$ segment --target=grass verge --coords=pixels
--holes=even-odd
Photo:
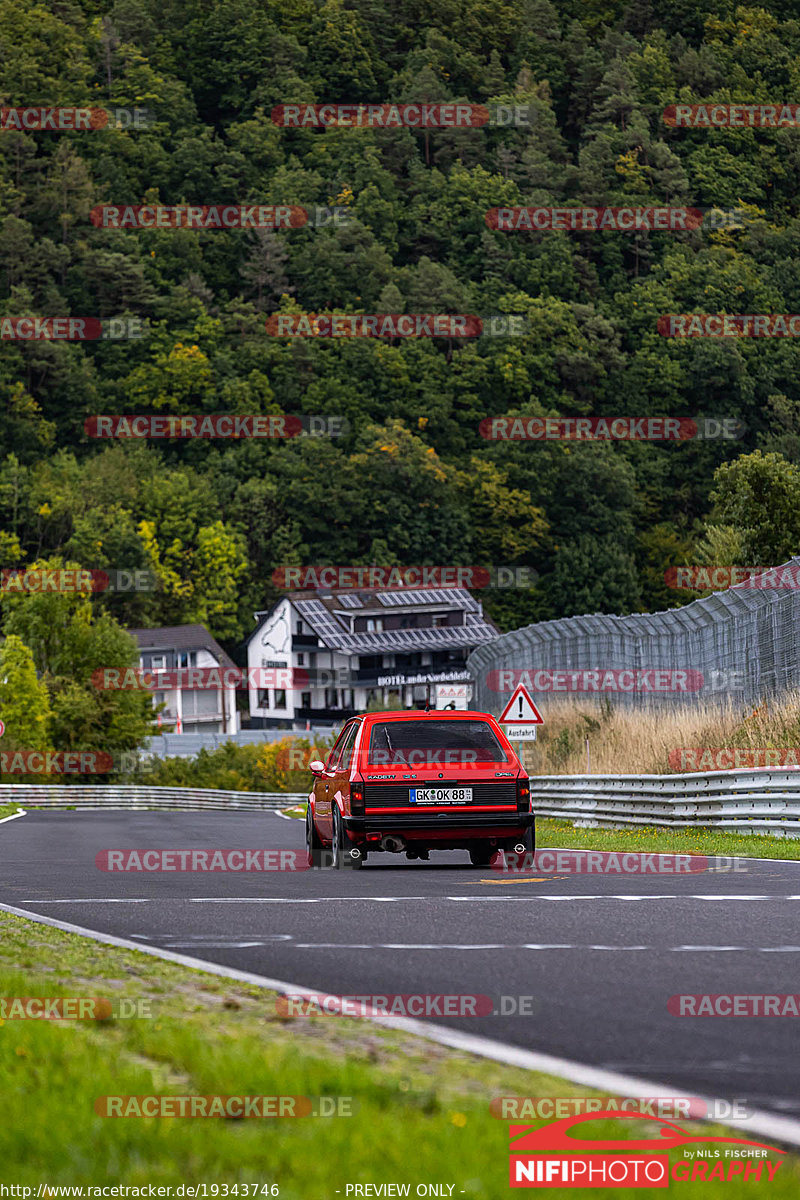
[[[452,1182],[454,1195],[494,1199],[508,1188],[507,1125],[489,1114],[490,1098],[505,1095],[566,1097],[593,1094],[555,1078],[502,1066],[357,1020],[313,1015],[288,1020],[277,1017],[274,994],[130,951],[110,947],[0,912],[0,996],[98,996],[149,1002],[153,1017],[95,1022],[8,1020],[0,1023],[0,1052],[4,1079],[0,1150],[4,1178],[17,1184],[127,1185],[275,1183],[283,1200],[335,1200],[349,1183],[409,1183]],[[351,1116],[272,1120],[130,1118],[111,1119],[95,1116],[94,1103],[98,1095],[241,1094],[352,1097],[357,1111]],[[698,1181],[681,1184],[682,1196],[739,1198],[752,1193],[752,1181]],[[787,1155],[769,1188],[772,1200],[789,1200],[800,1189],[800,1161]],[[657,1137],[658,1122],[609,1122],[593,1126],[591,1137]],[[593,1189],[598,1200],[626,1200],[631,1191]],[[723,1129],[680,1122],[694,1133],[722,1134]]]
[[[573,774],[659,774],[717,770],[727,766],[800,765],[800,691],[746,709],[731,699],[672,708],[668,706],[636,709],[615,706],[609,698],[573,700],[551,696],[541,703],[545,723],[538,729],[537,740],[524,743],[524,762],[531,775]],[[720,758],[712,752],[720,748],[739,753],[737,757]]]
[[[537,848],[542,849],[552,846],[593,850],[622,851],[641,853],[660,852],[665,853],[753,857],[795,860],[800,856],[800,839],[771,837],[757,834],[741,835],[709,828],[673,829],[652,826],[623,829],[574,827],[570,822],[541,818],[536,819]]]
[[[572,823],[539,817],[536,821],[537,849],[553,847],[644,853],[654,852],[696,855],[785,859],[789,861],[800,859],[800,838],[779,838],[756,834],[749,835],[730,833],[709,828],[673,829],[651,826],[623,829],[574,827]],[[305,818],[305,806],[281,810],[288,816],[298,819]]]

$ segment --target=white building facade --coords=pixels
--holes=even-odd
[[[276,678],[287,687],[259,687],[254,681],[249,688],[250,727],[285,727],[291,729],[337,724],[371,705],[402,707],[468,708],[472,690],[465,662],[472,649],[499,636],[496,628],[484,618],[481,604],[464,588],[450,587],[437,589],[303,592],[288,594],[269,611],[256,614],[257,625],[247,644],[249,680],[256,681],[259,667],[285,673]]]
[[[236,686],[229,681],[241,672],[202,624],[129,630],[139,643],[140,669],[155,675],[154,706],[167,705],[160,714],[159,725],[178,733],[239,733],[242,722],[236,704]]]

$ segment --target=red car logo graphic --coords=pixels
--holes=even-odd
[[[568,1131],[572,1126],[604,1119],[632,1118],[653,1123],[653,1117],[646,1114],[606,1110],[589,1114],[568,1117],[537,1129],[530,1126],[510,1125],[511,1153],[566,1151],[585,1152],[589,1150],[601,1151],[622,1149],[661,1152],[677,1148],[688,1143],[709,1142],[752,1146],[782,1154],[786,1152],[767,1144],[743,1139],[689,1134],[679,1126],[667,1121],[661,1121],[661,1138],[641,1140],[614,1140],[584,1139],[568,1135]]]

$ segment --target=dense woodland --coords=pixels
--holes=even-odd
[[[717,0],[558,0],[386,0],[117,0],[116,4],[0,0],[0,85],[3,105],[140,106],[153,116],[148,129],[0,133],[0,316],[137,316],[146,336],[122,341],[0,343],[0,553],[4,567],[58,559],[92,568],[151,568],[160,580],[156,592],[92,599],[92,622],[104,611],[126,625],[204,622],[235,656],[257,610],[278,598],[271,572],[285,563],[505,564],[530,567],[539,577],[531,590],[486,591],[481,598],[501,628],[573,613],[651,611],[687,601],[664,583],[664,569],[679,562],[779,562],[800,541],[800,357],[794,339],[668,339],[657,332],[661,313],[800,313],[800,130],[675,128],[663,122],[671,103],[800,101],[800,23],[789,0],[758,7]],[[595,444],[486,441],[478,433],[481,419],[506,412],[541,416],[734,416],[746,426],[741,441]],[[530,105],[532,128],[424,129],[285,129],[271,121],[272,106],[291,102],[449,100]],[[97,441],[83,431],[96,413],[342,414],[350,425],[344,437],[261,441]],[[527,332],[516,338],[291,340],[266,334],[270,314],[309,312],[524,313]],[[748,216],[742,228],[678,232],[498,232],[483,217],[492,206],[581,204],[739,208]],[[100,229],[88,217],[95,204],[290,204],[347,208],[347,225],[272,231]],[[24,602],[5,600],[5,630],[35,641]]]

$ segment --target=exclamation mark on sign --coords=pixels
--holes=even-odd
[[[519,708],[518,719],[521,720],[523,715],[523,697],[520,695],[518,698],[519,704]]]

